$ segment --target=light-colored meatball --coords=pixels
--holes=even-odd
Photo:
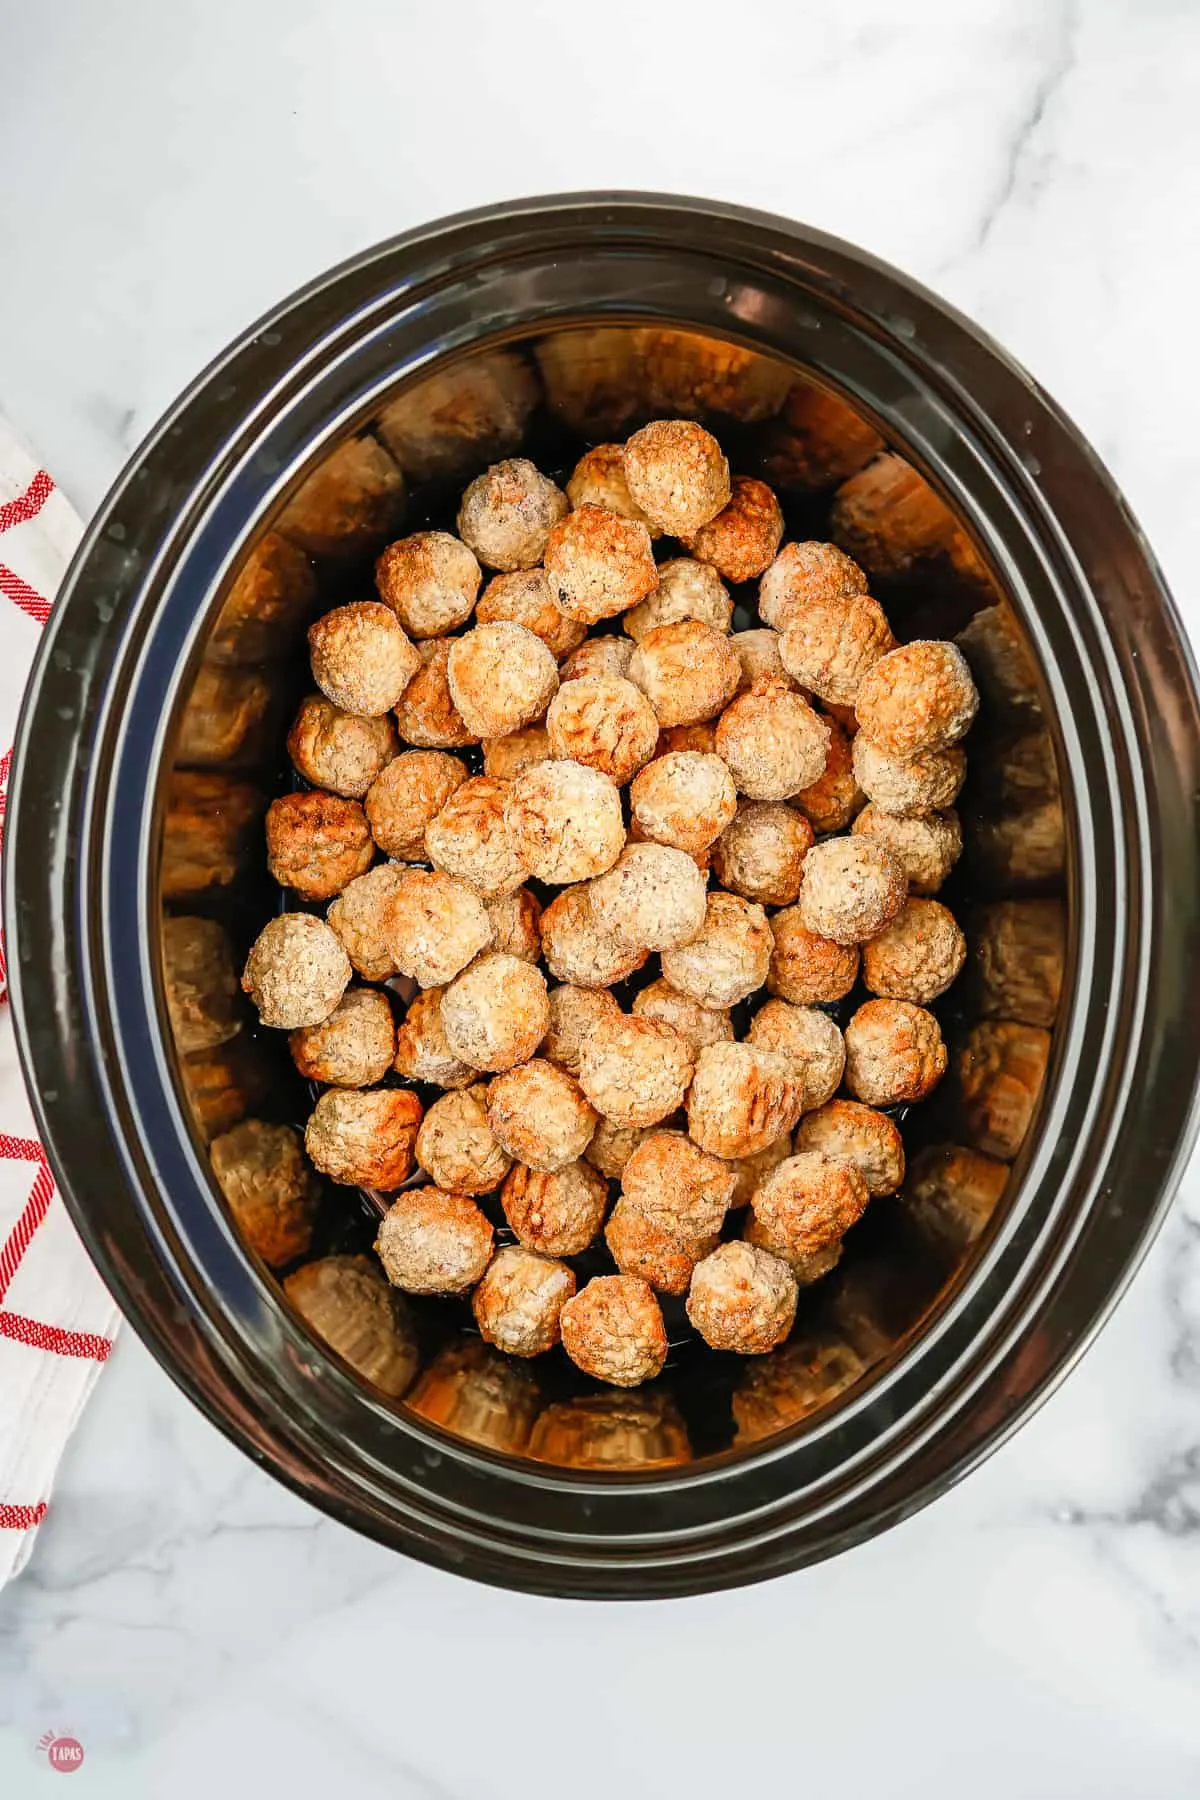
[[[433,988],[417,994],[411,1001],[397,1034],[397,1046],[394,1064],[395,1071],[410,1080],[450,1089],[457,1089],[475,1083],[478,1072],[455,1056],[446,1040],[441,1018],[442,988]]]
[[[328,909],[328,923],[348,955],[355,971],[365,980],[379,982],[394,976],[399,972],[388,946],[385,924],[392,901],[400,884],[403,870],[391,864],[379,864],[348,885]]]
[[[805,857],[814,840],[811,824],[795,808],[779,802],[745,802],[717,842],[713,857],[714,869],[724,889],[764,905],[785,906],[795,901],[800,889]]]
[[[578,1078],[583,1043],[603,1020],[621,1017],[620,1007],[615,997],[607,990],[586,988],[566,983],[553,988],[549,993],[550,1024],[541,1047],[544,1057]]]
[[[731,1159],[755,1156],[795,1127],[803,1102],[803,1086],[796,1078],[790,1063],[776,1052],[745,1043],[723,1043],[704,1048],[699,1055],[688,1100],[689,1133],[695,1142],[715,1156]]]
[[[567,496],[574,510],[588,504],[605,509],[645,526],[653,539],[661,534],[631,498],[624,470],[624,446],[616,443],[601,443],[587,451],[577,464],[566,486]]]
[[[937,901],[909,897],[900,913],[880,934],[862,947],[862,969],[864,984],[874,996],[926,1005],[946,991],[961,971],[966,955],[966,940],[951,912]]]
[[[505,827],[515,857],[537,880],[558,885],[580,882],[611,869],[624,845],[625,831],[618,788],[605,773],[574,761],[554,760],[528,770],[512,783],[505,809]]]
[[[349,957],[335,932],[325,923],[307,914],[289,913],[273,918],[260,933],[249,953],[241,980],[242,989],[250,996],[264,1025],[288,1031],[321,1023],[333,1012],[350,981],[352,971]]]
[[[569,1265],[520,1246],[509,1246],[498,1251],[472,1297],[472,1311],[483,1339],[511,1356],[532,1357],[552,1349],[560,1338],[560,1315],[563,1306],[576,1292],[576,1278]]]
[[[432,866],[467,883],[486,902],[506,898],[523,886],[529,872],[515,853],[505,826],[505,808],[513,784],[484,775],[471,778],[457,788],[425,830],[425,849]]]
[[[731,645],[738,657],[741,670],[738,693],[747,692],[760,681],[769,680],[794,688],[796,684],[784,666],[780,654],[780,634],[772,629],[761,627],[733,633],[730,639]]]
[[[304,1158],[298,1133],[286,1126],[248,1118],[213,1140],[210,1149],[211,1166],[239,1233],[248,1248],[271,1268],[280,1268],[309,1250],[322,1188]]]
[[[895,1193],[903,1182],[905,1162],[901,1135],[893,1120],[870,1107],[856,1101],[835,1099],[801,1118],[794,1140],[794,1152],[821,1151],[829,1156],[848,1158],[860,1169],[871,1197]]]
[[[713,844],[737,813],[737,797],[733,779],[725,763],[719,756],[692,751],[674,751],[653,759],[635,778],[630,789],[631,813],[647,838],[696,855]]]
[[[423,1109],[415,1094],[400,1088],[383,1088],[364,1091],[331,1089],[321,1095],[305,1128],[305,1148],[313,1165],[339,1184],[360,1186],[387,1191],[401,1187],[413,1170],[415,1140]]]
[[[767,1001],[756,1014],[747,1033],[746,1042],[780,1053],[790,1063],[804,1090],[803,1111],[810,1111],[825,1104],[836,1092],[841,1082],[846,1060],[846,1050],[842,1033],[834,1020],[818,1008],[796,1006],[778,998]]]
[[[660,951],[688,943],[699,933],[706,919],[706,880],[687,853],[665,846],[646,843],[626,847],[614,867],[591,884],[591,902],[594,915],[601,929],[626,943]]]
[[[783,1161],[764,1178],[752,1197],[745,1239],[781,1258],[796,1272],[803,1272],[810,1258],[836,1244],[864,1213],[870,1196],[861,1169],[848,1158],[807,1150]]]
[[[457,518],[458,534],[486,567],[504,571],[535,568],[541,561],[551,529],[568,511],[566,495],[525,458],[499,461],[470,483],[464,494]]]
[[[609,987],[625,979],[643,965],[649,953],[642,947],[631,947],[601,930],[592,910],[589,885],[582,884],[566,889],[544,910],[541,921],[543,954],[548,968],[557,981],[594,989]]]
[[[799,905],[773,915],[771,922],[774,944],[766,985],[770,992],[796,1005],[820,1005],[835,1002],[849,993],[858,978],[860,955],[857,945],[843,945],[809,931],[803,922]]]
[[[357,988],[347,992],[327,1020],[292,1033],[288,1044],[297,1070],[307,1079],[333,1086],[353,1088],[369,1087],[383,1080],[392,1065],[396,1048],[396,1033],[388,996],[377,991]]]
[[[604,1177],[586,1161],[577,1161],[555,1171],[536,1171],[518,1163],[506,1179],[501,1194],[502,1209],[510,1228],[525,1247],[553,1256],[581,1255],[598,1236],[607,1204],[608,1190]]]
[[[659,1217],[648,1215],[622,1197],[617,1202],[605,1226],[605,1242],[619,1273],[638,1277],[660,1292],[678,1295],[685,1293],[697,1262],[714,1248],[718,1240],[716,1233],[687,1236]]]
[[[474,606],[482,578],[479,563],[472,551],[454,536],[443,531],[421,531],[392,543],[382,552],[375,566],[375,581],[380,598],[391,607],[410,637],[421,639],[447,634],[466,622]]]
[[[694,1058],[688,1043],[672,1028],[649,1018],[621,1015],[615,1019],[601,1020],[581,1048],[579,1081],[588,1099],[600,1114],[624,1125],[647,1126],[662,1120],[682,1105],[694,1069]]]
[[[561,680],[565,682],[590,676],[603,675],[626,677],[635,646],[627,637],[601,635],[589,638],[566,658],[561,668]]]
[[[545,571],[554,603],[569,617],[589,626],[635,606],[657,587],[658,575],[646,526],[599,506],[585,504],[558,523],[548,538],[545,553]]]
[[[786,1132],[762,1150],[750,1156],[734,1159],[728,1163],[735,1175],[735,1184],[730,1203],[732,1210],[747,1206],[754,1192],[769,1173],[792,1154],[792,1135]]]
[[[501,953],[490,953],[479,958],[444,990],[441,1005],[442,1027],[453,1056],[479,1070],[493,1072],[511,1069],[531,1056],[543,1038],[549,1022],[549,1009],[545,979],[541,971],[522,959]]]
[[[1050,1031],[1017,1023],[988,1020],[975,1025],[955,1053],[955,1070],[966,1140],[973,1148],[1006,1161],[1018,1155],[1031,1123],[1044,1083],[1051,1043]]]
[[[695,1056],[707,1044],[733,1041],[735,1034],[729,1010],[719,1008],[708,1008],[676,990],[663,978],[651,983],[636,995],[632,1007],[633,1016],[654,1019],[675,1029],[690,1045]]]
[[[737,584],[761,576],[777,555],[784,528],[783,515],[773,491],[763,482],[752,477],[733,477],[731,497],[727,505],[688,541],[688,547],[695,558],[714,567],[731,583]]]
[[[810,932],[844,945],[860,944],[877,935],[899,913],[907,894],[907,881],[903,869],[886,847],[867,837],[832,838],[815,845],[807,857],[798,908],[801,921]]]
[[[400,1195],[382,1219],[374,1247],[389,1281],[403,1291],[416,1294],[452,1295],[465,1293],[479,1281],[491,1260],[494,1238],[492,1227],[475,1202],[465,1195],[425,1185]]]
[[[673,1230],[682,1240],[695,1240],[719,1234],[736,1185],[736,1171],[730,1163],[702,1150],[681,1131],[657,1130],[649,1132],[632,1151],[622,1171],[622,1193],[625,1203]]]
[[[968,732],[978,709],[978,695],[966,660],[956,645],[945,641],[915,640],[879,659],[862,680],[855,705],[860,728],[872,744],[892,757],[909,760],[924,754],[949,748]]]
[[[393,758],[370,786],[363,804],[374,841],[386,855],[402,862],[422,862],[426,860],[425,829],[469,776],[466,767],[459,758],[437,750],[410,750]]]
[[[313,677],[322,693],[341,710],[366,717],[382,716],[395,706],[420,667],[421,659],[390,608],[379,602],[356,602],[336,608],[316,621],[309,629],[308,640]]]
[[[684,539],[697,532],[728,504],[732,490],[727,460],[715,438],[695,422],[684,420],[655,420],[634,434],[625,445],[624,464],[627,483],[634,503],[664,532]]]
[[[539,1172],[553,1173],[580,1159],[596,1127],[596,1114],[577,1081],[563,1069],[538,1056],[498,1077],[488,1091],[488,1123],[499,1143],[520,1163]]]
[[[700,931],[686,944],[661,953],[662,973],[670,985],[702,1005],[715,1009],[732,1007],[766,982],[773,946],[773,936],[762,907],[740,897],[716,891],[708,895],[705,917]]]
[[[798,1298],[797,1283],[786,1263],[762,1249],[741,1241],[721,1245],[698,1264],[691,1281],[687,1302],[687,1316],[709,1347],[746,1354],[764,1354],[783,1342],[793,1326]]]
[[[586,1161],[608,1179],[618,1179],[629,1157],[651,1128],[628,1127],[601,1117],[585,1154]]]
[[[646,695],[662,728],[693,724],[717,717],[734,695],[740,679],[741,667],[727,635],[698,620],[685,619],[647,631],[634,650],[629,666],[629,679]]]
[[[786,544],[763,575],[759,589],[759,613],[764,623],[782,632],[786,630],[797,613],[808,604],[868,593],[868,584],[864,572],[835,545],[817,541]]]
[[[932,895],[941,888],[962,853],[962,833],[957,813],[953,810],[912,817],[901,817],[881,812],[872,803],[863,809],[854,822],[853,831],[858,838],[882,846],[903,871],[911,891],[918,895]]]
[[[569,617],[557,607],[544,570],[539,568],[497,575],[489,583],[476,607],[476,619],[479,624],[506,621],[518,624],[530,631],[544,643],[556,660],[566,656],[583,642],[586,635],[586,625]]]
[[[424,748],[447,749],[463,748],[479,741],[479,734],[471,731],[461,717],[451,695],[448,678],[449,639],[423,640],[417,647],[421,666],[409,684],[395,710],[399,736],[405,742]]]
[[[387,1284],[378,1267],[363,1256],[335,1255],[307,1264],[283,1282],[285,1296],[311,1330],[363,1378],[391,1398],[400,1398],[411,1384],[420,1363],[413,1321],[400,1295]]]
[[[858,785],[871,801],[878,812],[900,816],[920,815],[951,807],[958,795],[966,772],[966,756],[960,748],[926,752],[911,760],[902,761],[879,750],[864,733],[858,732],[853,741],[853,772]]]
[[[491,941],[492,929],[481,899],[469,885],[443,872],[405,868],[384,914],[384,930],[388,949],[398,971],[416,980],[422,988],[438,987],[454,979]]]
[[[829,703],[853,706],[864,676],[896,644],[883,609],[867,594],[810,602],[792,612],[781,642],[781,656],[786,668],[801,685]]]
[[[494,1136],[487,1121],[487,1088],[482,1083],[459,1091],[446,1094],[429,1107],[418,1131],[415,1148],[417,1162],[438,1188],[474,1196],[498,1190],[513,1162]]]
[[[315,790],[281,795],[268,809],[265,826],[268,869],[274,879],[309,901],[330,899],[369,868],[376,852],[362,807],[358,802]]]
[[[493,932],[492,947],[495,951],[515,956],[531,963],[539,963],[541,956],[541,905],[531,890],[523,886],[514,892],[498,898],[485,900],[485,907]]]
[[[698,620],[723,633],[729,633],[734,604],[716,569],[691,557],[678,557],[658,565],[658,585],[647,598],[627,612],[623,620],[624,630],[637,643],[651,630],[669,624],[687,620]]]
[[[298,773],[313,785],[347,798],[361,799],[398,750],[394,724],[389,716],[364,718],[345,712],[317,693],[303,699],[287,738],[288,755]]]
[[[548,734],[544,726],[532,726],[483,742],[483,768],[486,775],[498,780],[511,781],[526,770],[553,757]]]
[[[619,786],[625,785],[655,754],[659,733],[658,721],[648,699],[633,683],[621,677],[597,676],[573,680],[561,686],[547,712],[546,728],[553,756],[597,768]]]
[[[242,1029],[242,1009],[232,947],[223,927],[215,921],[199,917],[166,917],[162,926],[163,974],[171,1025],[177,1048],[184,1054],[210,1049],[229,1041]]]
[[[824,770],[818,780],[791,796],[791,804],[801,811],[819,836],[844,831],[864,805],[864,796],[854,775],[851,742],[837,723],[827,719],[830,735],[828,752]]]
[[[821,777],[827,762],[830,734],[828,723],[792,688],[782,683],[764,682],[734,700],[721,715],[716,728],[716,753],[727,763],[739,792],[753,800],[783,800]]]
[[[661,1310],[650,1286],[636,1277],[617,1275],[595,1277],[563,1307],[560,1317],[563,1346],[569,1358],[588,1375],[619,1387],[634,1387],[659,1375],[665,1363],[669,1344]]]
[[[506,620],[478,626],[450,643],[447,672],[451,697],[469,731],[480,738],[501,737],[541,717],[557,689],[559,679],[555,659],[543,641],[523,626]]]

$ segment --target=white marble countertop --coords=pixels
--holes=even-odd
[[[1194,624],[1200,490],[1200,360],[1194,351],[1200,14],[1183,0],[993,0],[721,7],[612,0],[604,7],[387,4],[387,0],[62,0],[52,9],[1,5],[0,405],[87,513],[166,402],[244,323],[310,274],[393,231],[455,209],[524,193],[613,185],[708,194],[777,209],[859,241],[924,279],[988,326],[1074,414],[1122,483]],[[86,1746],[86,1791],[133,1800],[189,1799],[271,1783],[292,1798],[521,1795],[756,1791],[988,1800],[1193,1800],[1200,1790],[1200,1174],[1194,1167],[1173,1218],[1101,1342],[1035,1420],[961,1488],[889,1536],[832,1563],[762,1587],[704,1600],[619,1608],[536,1601],[470,1586],[384,1552],[310,1510],[256,1470],[193,1411],[126,1331],[69,1454],[31,1567],[0,1601],[0,1793],[23,1798],[50,1772],[33,1747],[46,1729],[71,1730]]]

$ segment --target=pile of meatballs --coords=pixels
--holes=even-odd
[[[899,1188],[905,1156],[892,1110],[927,1097],[948,1060],[931,1005],[964,965],[964,934],[936,894],[962,849],[955,803],[978,699],[965,659],[950,641],[897,642],[859,567],[832,543],[783,541],[784,517],[767,484],[731,475],[719,442],[696,422],[665,419],[586,453],[562,489],[523,458],[495,463],[466,488],[453,533],[425,529],[389,545],[376,564],[377,597],[335,607],[308,632],[314,684],[288,734],[289,757],[306,786],[274,801],[266,820],[268,867],[292,898],[253,943],[242,979],[264,1025],[288,1032],[295,1067],[322,1090],[303,1134],[308,1160],[328,1178],[390,1198],[374,1247],[389,1282],[407,1294],[468,1297],[482,1338],[514,1357],[562,1349],[591,1378],[629,1388],[656,1377],[669,1352],[660,1296],[683,1296],[693,1331],[715,1350],[765,1354],[789,1336],[801,1288],[830,1272],[869,1201]],[[733,632],[731,585],[757,582],[757,626]],[[612,1269],[580,1284],[571,1260],[603,1245]],[[834,1012],[860,981],[871,997],[840,1027]],[[297,1204],[305,1203],[312,1171],[297,1169]],[[500,1212],[516,1242],[495,1247]]]

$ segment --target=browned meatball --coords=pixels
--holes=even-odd
[[[860,1169],[871,1196],[895,1193],[903,1181],[905,1164],[901,1135],[894,1122],[884,1114],[856,1101],[833,1099],[819,1109],[805,1115],[797,1128],[794,1143],[796,1153],[819,1150],[830,1156],[849,1158]]]
[[[730,1159],[754,1155],[794,1128],[803,1104],[803,1085],[796,1079],[791,1064],[778,1053],[747,1044],[725,1043],[708,1046],[700,1052],[688,1100],[689,1133],[695,1142],[714,1155]]]
[[[529,769],[512,784],[505,807],[505,825],[510,846],[518,861],[539,880],[556,885],[578,882],[603,873],[617,860],[626,838],[618,789],[608,776],[579,762],[554,760]]]
[[[451,694],[448,676],[448,663],[451,639],[435,639],[422,641],[417,647],[421,666],[411,680],[395,710],[399,736],[404,741],[422,748],[449,749],[463,748],[479,741],[479,734],[469,728],[459,712]]]
[[[471,614],[483,576],[474,553],[452,535],[441,531],[421,531],[388,545],[375,564],[375,579],[380,598],[391,607],[410,636],[417,639],[441,636],[464,624]]]
[[[509,1070],[532,1055],[545,1034],[550,1019],[545,978],[541,971],[522,959],[501,953],[490,953],[480,957],[446,988],[441,1001],[441,1021],[448,1045],[455,1057],[484,1072]]]
[[[658,844],[635,844],[625,849],[612,869],[591,883],[591,908],[600,928],[628,944],[663,951],[690,942],[701,931],[706,919],[706,881],[691,857],[681,851]]]
[[[834,1020],[819,1008],[795,1006],[781,999],[770,999],[760,1008],[750,1025],[745,1041],[757,1046],[778,1052],[788,1060],[804,1091],[803,1110],[809,1111],[825,1104],[837,1091],[845,1069],[846,1051],[842,1034]]]
[[[687,1041],[695,1055],[707,1044],[733,1041],[735,1035],[729,1009],[709,1009],[674,989],[666,979],[658,979],[641,990],[634,999],[631,1010],[634,1016],[656,1020],[673,1028]]]
[[[300,776],[314,785],[346,798],[361,799],[397,751],[397,737],[391,717],[363,718],[340,709],[320,694],[308,695],[301,704],[288,735],[287,746],[290,759]]]
[[[583,1044],[601,1021],[620,1017],[620,1005],[608,990],[596,990],[563,983],[551,990],[549,996],[550,1024],[541,1048],[546,1058],[578,1078]]]
[[[396,1034],[389,1001],[383,993],[365,989],[351,989],[324,1022],[292,1032],[288,1043],[296,1068],[305,1078],[333,1086],[353,1088],[369,1087],[383,1080],[392,1065],[396,1047]]]
[[[771,489],[762,481],[747,477],[734,477],[731,498],[727,505],[688,541],[688,547],[695,558],[716,568],[729,582],[737,584],[762,575],[776,555],[783,535],[784,521],[777,499]]]
[[[601,1117],[585,1153],[585,1160],[608,1179],[618,1179],[629,1157],[640,1142],[644,1140],[650,1128],[629,1127]]]
[[[335,933],[319,919],[300,913],[282,915],[270,921],[255,941],[248,956],[240,985],[256,1005],[262,1024],[287,1031],[320,1023],[333,1012],[350,981],[352,971],[349,957]]]
[[[869,1197],[866,1181],[857,1165],[848,1158],[808,1150],[785,1160],[767,1175],[752,1196],[745,1239],[781,1258],[796,1272],[803,1273],[810,1257],[835,1245],[865,1212]]]
[[[703,927],[688,943],[662,952],[662,973],[671,986],[704,1006],[716,1009],[734,1006],[766,982],[773,946],[772,930],[761,907],[738,896],[718,892],[709,893]]]
[[[821,601],[813,601],[792,612],[780,646],[783,663],[799,684],[825,701],[840,705],[854,705],[865,675],[896,645],[883,609],[869,595],[859,594]]]
[[[314,790],[282,795],[273,802],[266,815],[267,860],[270,873],[281,885],[294,889],[304,900],[329,900],[370,867],[376,852],[363,809],[357,802]]]
[[[607,1205],[607,1183],[601,1174],[586,1161],[576,1161],[554,1171],[536,1171],[520,1163],[512,1169],[501,1191],[501,1202],[507,1222],[523,1245],[550,1256],[570,1256],[582,1254],[598,1235]]]
[[[857,945],[842,945],[808,930],[803,922],[799,905],[773,915],[771,922],[774,944],[767,980],[768,991],[796,1005],[817,1005],[835,1002],[849,993],[858,977],[860,954]]]
[[[764,905],[785,906],[795,901],[800,890],[805,858],[814,841],[813,829],[806,818],[793,807],[779,802],[744,802],[714,848],[714,869],[724,889]]]
[[[635,1277],[617,1275],[594,1278],[563,1307],[560,1317],[563,1345],[569,1358],[585,1373],[616,1386],[634,1387],[659,1375],[667,1357],[668,1342],[660,1308],[648,1284]]]
[[[488,1123],[495,1138],[514,1159],[532,1169],[553,1173],[580,1159],[596,1126],[596,1113],[586,1099],[579,1083],[562,1069],[543,1058],[535,1058],[501,1075],[491,1084],[488,1094]]]
[[[563,1305],[576,1293],[576,1277],[568,1265],[520,1246],[511,1246],[498,1251],[472,1297],[472,1310],[483,1339],[508,1354],[530,1358],[552,1349],[560,1337],[560,1316]]]
[[[786,544],[762,577],[759,590],[759,611],[764,623],[782,632],[786,630],[800,610],[808,604],[868,593],[868,583],[862,570],[834,544],[816,542]]]
[[[797,1282],[785,1262],[763,1250],[741,1241],[722,1245],[698,1264],[692,1279],[687,1302],[688,1319],[711,1348],[748,1354],[765,1354],[786,1339],[794,1321],[798,1297]]]
[[[658,565],[658,586],[641,602],[626,613],[623,622],[626,634],[639,643],[651,629],[683,620],[698,620],[723,633],[729,633],[733,611],[733,601],[715,568],[689,557],[678,557]]]
[[[466,883],[439,871],[431,871],[405,868],[393,894],[383,921],[388,949],[399,972],[413,978],[425,989],[451,982],[491,941],[492,929],[480,898]]]
[[[389,1190],[401,1187],[413,1170],[415,1137],[423,1114],[418,1098],[407,1090],[391,1088],[362,1091],[330,1089],[321,1095],[305,1129],[305,1147],[313,1164],[337,1183]]]
[[[536,964],[541,958],[541,937],[540,933],[541,907],[535,895],[523,885],[513,893],[485,901],[485,907],[493,932],[492,950],[514,956]]]
[[[630,495],[624,469],[624,446],[616,443],[601,443],[588,450],[577,464],[565,488],[572,508],[590,505],[605,509],[646,526],[652,538],[661,535],[637,506]]]
[[[564,889],[544,911],[541,922],[543,953],[547,966],[556,980],[587,988],[606,988],[628,977],[643,965],[649,953],[642,947],[631,947],[601,929],[593,913],[588,885],[582,884]]]
[[[905,760],[951,747],[968,731],[978,709],[978,695],[966,661],[956,644],[917,639],[881,658],[863,679],[855,705],[860,726],[872,744],[890,756]]]
[[[730,1204],[733,1209],[746,1206],[757,1188],[769,1173],[792,1154],[792,1141],[790,1133],[785,1132],[762,1150],[752,1155],[731,1160],[728,1165],[735,1173],[735,1184]]]
[[[471,778],[456,789],[425,829],[425,849],[433,866],[467,883],[486,903],[512,894],[522,887],[529,873],[515,851],[505,826],[505,809],[513,784],[485,775]]]
[[[728,464],[715,438],[695,422],[684,420],[660,420],[647,425],[633,435],[625,445],[624,465],[630,496],[646,516],[663,531],[683,539],[699,531],[728,504],[732,493]]]
[[[484,1273],[491,1258],[494,1239],[493,1229],[473,1199],[428,1185],[400,1195],[385,1214],[374,1246],[390,1282],[404,1291],[419,1294],[461,1294],[472,1288]]]
[[[569,617],[556,605],[544,569],[537,568],[497,575],[489,583],[477,605],[475,617],[480,624],[507,621],[523,626],[543,642],[556,660],[566,656],[584,642],[587,625]]]
[[[530,726],[483,743],[483,765],[485,775],[499,780],[512,781],[528,769],[553,757],[548,734],[544,726]]]
[[[370,786],[364,802],[368,823],[376,844],[385,854],[402,862],[425,862],[425,829],[469,776],[465,765],[459,758],[438,750],[411,750],[393,758]]]
[[[938,892],[962,853],[962,832],[955,810],[912,817],[898,817],[881,812],[871,803],[860,813],[854,823],[853,834],[882,846],[903,870],[909,886],[915,894],[928,895]]]
[[[839,725],[828,719],[830,735],[829,747],[824,770],[817,780],[791,797],[791,804],[801,811],[819,835],[844,831],[864,805],[864,795],[855,777],[851,743]]]
[[[378,602],[361,602],[338,607],[315,622],[307,632],[313,678],[326,697],[342,710],[367,717],[382,716],[395,706],[419,668],[421,659],[390,608]]]
[[[720,1230],[736,1185],[736,1172],[732,1164],[704,1151],[679,1130],[656,1130],[647,1132],[626,1161],[621,1176],[623,1198],[629,1206],[671,1228],[683,1241],[714,1237]]]
[[[602,635],[588,638],[564,660],[561,671],[561,682],[599,675],[626,677],[635,645],[626,637]]]
[[[797,693],[783,682],[762,682],[732,702],[721,715],[715,736],[716,752],[728,765],[739,792],[753,800],[784,800],[820,778],[828,758],[830,730],[826,721]]]
[[[737,793],[728,768],[719,756],[693,751],[674,751],[655,758],[635,777],[630,789],[631,815],[649,840],[663,843],[695,855],[707,849],[730,823],[737,812]]]
[[[802,923],[811,932],[844,945],[860,944],[875,936],[898,914],[906,898],[907,882],[903,870],[886,848],[870,839],[854,837],[829,839],[815,845],[807,856],[798,909]]]
[[[391,864],[379,864],[347,885],[328,910],[328,924],[346,951],[356,972],[367,981],[385,981],[399,972],[388,946],[385,925],[390,906],[402,879],[403,869]]]
[[[417,1162],[438,1188],[474,1196],[498,1190],[511,1166],[511,1160],[492,1133],[487,1118],[487,1089],[482,1083],[473,1087],[445,1095],[430,1106],[421,1124],[415,1146]]]
[[[214,1139],[210,1149],[211,1165],[238,1230],[248,1247],[270,1267],[279,1268],[308,1252],[322,1188],[304,1159],[299,1135],[289,1127],[250,1118]]]
[[[474,480],[464,493],[457,520],[459,534],[485,566],[504,571],[533,568],[540,564],[551,529],[567,512],[567,497],[527,459],[518,458],[499,461]]]
[[[620,677],[598,676],[572,680],[560,687],[547,712],[547,736],[554,757],[581,763],[601,771],[619,786],[626,784],[654,755],[659,736],[658,723],[649,701],[633,683]]]
[[[853,750],[853,770],[858,785],[872,802],[878,812],[903,816],[920,815],[951,807],[959,792],[966,772],[966,756],[960,748],[928,752],[911,760],[900,760],[878,749],[864,733],[855,735]]]
[[[582,1047],[579,1080],[584,1092],[598,1112],[624,1125],[645,1126],[661,1121],[681,1106],[693,1073],[694,1060],[689,1043],[670,1027],[652,1019],[621,1015],[614,1019],[600,1020]]]
[[[697,1262],[717,1245],[717,1234],[687,1235],[659,1217],[645,1213],[623,1198],[618,1200],[605,1226],[605,1243],[620,1273],[640,1278],[659,1292],[680,1295],[686,1292]]]
[[[446,668],[451,697],[467,728],[478,738],[500,737],[541,717],[557,689],[559,680],[555,659],[542,639],[524,627],[508,620],[479,625],[451,641]]]
[[[966,941],[952,914],[937,901],[911,897],[897,916],[878,936],[863,946],[862,978],[869,991],[877,996],[925,1005],[945,992],[959,974],[966,956]]]
[[[410,1003],[397,1035],[397,1046],[394,1064],[395,1071],[410,1080],[450,1089],[458,1089],[476,1082],[478,1072],[455,1056],[446,1039],[441,1018],[441,1000],[444,988],[432,988],[416,995]]]
[[[662,728],[693,724],[717,717],[736,693],[741,673],[740,663],[725,634],[698,620],[687,619],[648,630],[634,650],[627,678],[645,694]]]
[[[646,526],[597,505],[584,504],[557,524],[549,536],[545,551],[545,572],[554,601],[567,616],[588,625],[634,607],[657,587],[658,575]]]

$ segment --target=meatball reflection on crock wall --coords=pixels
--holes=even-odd
[[[406,1398],[407,1408],[452,1434],[501,1453],[518,1454],[525,1449],[541,1403],[540,1391],[529,1370],[476,1339],[457,1341],[443,1348],[418,1378]]]

